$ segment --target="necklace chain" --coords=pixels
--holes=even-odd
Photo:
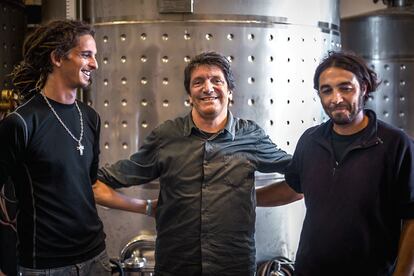
[[[46,96],[45,96],[43,91],[40,92],[44,99],[47,104],[57,119],[64,128],[66,131],[77,143],[78,144],[76,149],[79,151],[80,155],[84,155],[83,154],[84,147],[81,142],[83,138],[84,130],[83,118],[82,113],[78,105],[76,99],[75,101],[75,105],[79,113],[80,119],[80,134],[79,139],[76,138],[69,129],[64,123],[55,110],[50,103]]]

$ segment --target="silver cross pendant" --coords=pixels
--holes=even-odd
[[[78,143],[77,150],[78,150],[80,155],[82,156],[83,154],[84,146],[80,143]]]

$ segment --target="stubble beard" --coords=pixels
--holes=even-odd
[[[333,112],[338,105],[331,107],[330,107],[328,111],[325,107],[325,111],[333,122],[334,124],[341,125],[346,125],[352,123],[356,118],[361,111],[363,111],[364,105],[363,95],[362,95],[358,98],[358,102],[357,105],[354,105],[346,104],[346,108],[349,112],[349,114],[339,113],[333,114]],[[343,104],[340,106],[344,106]]]

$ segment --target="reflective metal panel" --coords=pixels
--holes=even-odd
[[[414,36],[412,35],[414,28],[414,9],[411,3],[407,1],[407,6],[395,7],[390,7],[386,9],[353,17],[343,19],[341,28],[344,49],[353,51],[363,56],[378,74],[382,81],[382,84],[367,103],[367,107],[375,110],[379,118],[395,126],[405,130],[408,134],[414,137],[414,99],[413,95],[414,89]]]
[[[26,21],[24,11],[24,5],[22,0],[0,0],[0,73],[0,89],[9,87],[10,83],[7,79],[7,75],[11,72],[15,64],[19,62],[21,59],[22,46],[24,38]]]
[[[89,101],[102,116],[102,162],[113,162],[120,158],[125,158],[137,150],[151,130],[163,121],[188,113],[190,108],[183,84],[183,70],[191,58],[203,51],[212,50],[225,54],[231,61],[236,80],[233,102],[230,108],[236,116],[254,120],[264,127],[275,143],[292,154],[299,137],[305,129],[321,122],[322,114],[319,101],[312,85],[313,71],[327,50],[340,48],[338,17],[338,0],[299,1],[285,0],[241,1],[193,0],[192,13],[188,11],[166,13],[164,7],[160,12],[159,1],[150,0],[146,1],[115,1],[103,0],[98,1],[86,1],[85,10],[88,18],[95,26],[100,68],[92,85]],[[258,261],[281,255],[294,258],[304,213],[303,203],[293,205],[279,208],[258,208],[257,213],[257,257]],[[110,255],[117,255],[125,242],[143,232],[155,233],[153,220],[140,215],[101,209],[100,214],[104,221]],[[158,196],[157,183],[123,190],[125,193],[143,198]],[[258,175],[257,186],[275,181],[278,175]]]

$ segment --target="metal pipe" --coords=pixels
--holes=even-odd
[[[405,7],[412,6],[413,4],[413,0],[383,0],[383,3],[389,7]],[[375,3],[379,2],[379,0],[373,0],[374,4]]]

